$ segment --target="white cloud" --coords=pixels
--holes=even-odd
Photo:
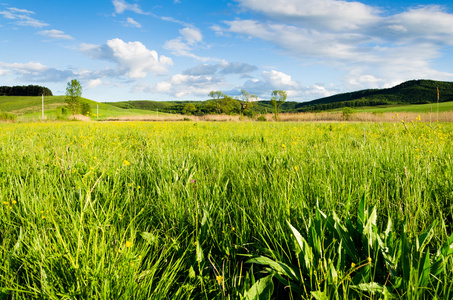
[[[201,34],[200,30],[194,27],[187,27],[179,30],[180,36],[174,39],[166,41],[163,47],[164,49],[168,50],[173,54],[177,56],[190,57],[200,61],[219,60],[214,58],[208,57],[202,57],[198,56],[193,53],[194,48],[198,47],[198,44],[202,42],[203,38],[202,34]]]
[[[193,45],[193,44],[201,42],[203,38],[201,33],[198,29],[194,28],[184,28],[179,31],[182,37],[186,40],[189,45]]]
[[[12,7],[8,8],[8,10],[9,10],[16,13],[31,14],[35,14],[35,12],[24,9],[20,9]]]
[[[441,80],[452,80],[453,73],[435,71],[430,62],[442,55],[442,48],[453,45],[453,14],[448,13],[444,7],[432,5],[418,7],[393,15],[373,7],[357,2],[352,2],[329,0],[285,0],[273,1],[271,6],[270,0],[238,0],[242,7],[265,15],[264,21],[239,19],[224,22],[226,29],[216,24],[210,28],[218,34],[234,33],[251,38],[257,38],[277,45],[284,51],[306,63],[316,62],[345,71],[344,81],[348,88],[357,88],[381,87],[415,78],[431,78]]]
[[[127,25],[135,27],[140,28],[143,26],[132,18],[128,17],[130,18],[127,18],[127,23],[126,23]]]
[[[59,39],[63,39],[72,40],[73,38],[73,37],[64,33],[63,31],[52,29],[53,30],[49,30],[39,31],[38,34],[49,37]]]
[[[244,83],[243,88],[248,91],[252,94],[255,94],[264,99],[268,99],[273,90],[285,90],[289,97],[294,97],[300,94],[302,87],[299,82],[293,81],[290,75],[284,73],[276,70],[269,71],[263,71],[261,75],[261,79],[255,78],[248,80]]]
[[[93,89],[99,86],[103,83],[101,79],[93,79],[89,80],[87,85],[87,89]]]
[[[257,11],[276,19],[288,23],[304,25],[308,24],[312,27],[325,28],[336,31],[345,30],[354,30],[362,27],[371,25],[379,20],[379,10],[374,7],[368,6],[359,2],[355,2],[331,0],[282,0],[278,1],[272,0],[238,0],[243,7]]]
[[[444,44],[453,45],[453,14],[450,14],[444,11],[443,7],[435,5],[428,5],[410,9],[407,11],[390,17],[388,21],[390,23],[389,27],[399,33],[401,33],[396,36],[404,42],[413,41],[432,41],[438,44]]]
[[[172,59],[162,55],[159,57],[156,51],[147,49],[141,42],[129,42],[127,43],[120,39],[117,38],[107,41],[106,45],[100,45],[82,44],[80,47],[80,51],[91,58],[112,61],[117,65],[116,75],[125,75],[131,78],[145,78],[149,73],[158,74],[164,74],[168,71],[166,67],[173,65]]]
[[[4,18],[14,20],[18,20],[14,22],[16,25],[25,26],[35,27],[39,28],[44,27],[50,25],[48,24],[40,21],[29,16],[32,14],[36,14],[32,11],[28,11],[30,10],[16,8],[12,7],[8,7],[6,11],[0,11],[0,15],[3,15]]]
[[[224,61],[217,64],[200,64],[194,67],[185,70],[182,74],[189,75],[209,75],[222,74],[220,75],[236,74],[246,76],[250,73],[256,71],[258,68],[255,66],[246,63],[236,62],[229,63],[229,62]]]
[[[115,12],[118,14],[122,14],[125,11],[131,11],[140,14],[148,14],[144,12],[143,12],[139,6],[138,4],[130,4],[123,0],[113,0],[112,2],[115,8]]]
[[[13,70],[17,72],[24,73],[34,72],[41,71],[48,69],[48,67],[40,63],[36,63],[32,62],[28,63],[8,63],[0,62],[0,67],[9,68],[7,69]]]
[[[270,87],[278,89],[282,89],[293,88],[298,87],[298,83],[292,81],[291,76],[282,72],[276,71],[277,70],[273,70],[269,71],[263,71],[262,75],[266,83],[268,83]]]
[[[28,63],[8,63],[0,62],[0,69],[3,69],[3,75],[12,74],[16,74],[19,80],[25,82],[56,82],[65,81],[69,78],[74,76],[73,71],[69,70],[59,70],[54,68],[50,68],[40,63],[36,63],[32,62]]]

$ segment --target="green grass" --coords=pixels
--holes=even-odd
[[[316,208],[330,215],[338,215],[338,224],[346,223],[345,228],[352,228],[360,216],[359,202],[364,199],[366,207],[375,206],[375,221],[370,223],[370,230],[385,231],[389,219],[393,222],[392,232],[396,244],[407,240],[407,245],[415,245],[414,239],[432,227],[433,236],[422,255],[434,260],[435,250],[445,244],[452,232],[453,207],[452,164],[452,124],[436,124],[433,130],[422,122],[406,128],[400,124],[329,124],[257,122],[233,123],[154,122],[150,123],[71,123],[52,123],[0,124],[0,297],[7,299],[223,299],[239,299],[273,283],[272,298],[309,298],[320,293],[335,299],[335,289],[326,285],[334,271],[327,260],[338,246],[330,239],[336,228],[316,221]],[[250,263],[250,258],[267,257],[283,263],[295,261],[293,233],[287,222],[302,233],[321,226],[325,230],[320,240],[326,262],[316,260],[310,271],[314,278],[307,293],[285,287],[276,277],[266,277],[270,270],[262,265]],[[445,270],[436,276],[429,276],[426,286],[419,286],[417,257],[407,267],[409,278],[401,294],[396,275],[389,276],[386,286],[397,299],[411,294],[421,298],[451,298],[453,267],[451,256],[445,256]],[[335,273],[347,275],[353,263],[366,262],[371,252],[364,248],[357,248],[357,262],[345,256]],[[357,288],[345,275],[341,294],[363,299],[372,298],[372,292]],[[369,267],[371,275],[362,280],[384,282],[391,270],[384,266]],[[352,236],[353,242],[362,245],[361,237]]]
[[[20,117],[17,120],[22,121],[39,120],[42,115],[42,97],[10,96],[0,96],[0,111],[12,113]],[[97,119],[96,112],[97,114],[97,105],[99,108],[99,119],[103,119],[111,117],[128,116],[155,115],[157,111],[148,111],[136,109],[122,109],[115,106],[103,103],[99,103],[82,97],[81,101],[89,103],[92,111],[91,116],[92,119]],[[65,96],[46,96],[44,99],[45,111],[45,115],[47,118],[54,119],[57,117],[57,108],[60,107],[65,106]],[[169,115],[164,113],[158,113],[161,115]]]
[[[444,102],[437,104],[438,103],[424,104],[402,105],[381,106],[371,107],[363,107],[356,108],[356,111],[361,112],[413,112],[428,113],[432,111],[434,113],[438,111],[441,112],[449,111],[453,111],[453,102]]]

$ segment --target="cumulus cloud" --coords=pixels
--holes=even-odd
[[[4,18],[17,21],[13,22],[17,25],[24,26],[36,27],[40,28],[50,25],[29,16],[35,14],[35,12],[24,9],[21,9],[13,7],[8,7],[5,11],[0,11],[0,15],[3,15]]]
[[[87,89],[93,89],[99,86],[103,83],[101,79],[97,78],[99,79],[92,79],[88,81],[87,85]]]
[[[173,55],[179,56],[190,57],[200,61],[218,60],[213,58],[207,57],[201,57],[194,54],[193,51],[202,41],[203,37],[199,29],[192,27],[187,27],[179,30],[180,36],[174,39],[166,41],[163,48],[170,51]]]
[[[53,30],[49,30],[39,31],[38,34],[52,38],[59,39],[63,39],[72,40],[73,38],[73,37],[64,33],[63,31],[52,29]]]
[[[147,49],[141,42],[125,42],[119,38],[110,40],[104,45],[81,44],[80,51],[91,58],[110,61],[116,64],[117,68],[115,72],[119,75],[125,75],[131,78],[145,78],[149,73],[158,74],[164,74],[168,71],[166,67],[173,65],[172,59],[162,55],[159,57],[156,51]]]
[[[432,5],[413,7],[403,12],[393,15],[378,8],[361,3],[332,0],[287,0],[273,1],[271,6],[270,0],[237,0],[243,8],[254,11],[266,17],[259,19],[238,19],[231,21],[224,21],[224,27],[217,24],[211,27],[218,35],[230,34],[234,33],[251,38],[256,38],[275,44],[286,53],[290,54],[304,62],[316,62],[345,71],[346,75],[343,79],[349,88],[381,87],[415,78],[434,78],[444,80],[453,79],[453,74],[434,70],[430,62],[441,55],[442,47],[450,47],[453,43],[453,14],[448,13],[443,6]]]
[[[201,33],[198,29],[194,28],[184,28],[179,31],[184,40],[190,45],[192,45],[202,41],[203,38]]]
[[[243,88],[251,93],[256,94],[260,96],[260,98],[269,98],[272,91],[275,90],[285,90],[289,97],[294,97],[300,94],[300,90],[302,87],[299,82],[293,81],[290,75],[284,73],[276,70],[272,70],[270,71],[263,71],[260,78],[255,78],[248,80],[244,83]]]
[[[175,74],[168,80],[157,83],[153,90],[163,93],[166,93],[175,97],[179,98],[188,96],[195,97],[206,97],[210,91],[214,90],[218,90],[221,86],[225,86],[224,78],[217,76],[203,75]],[[153,88],[149,87],[150,91]]]

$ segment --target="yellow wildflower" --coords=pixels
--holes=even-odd
[[[131,165],[129,164],[131,163],[126,160],[124,160],[124,165],[127,165],[125,166]]]
[[[355,268],[356,264],[355,263],[351,263],[351,268]]]
[[[126,241],[125,246],[128,248],[132,247],[132,242],[128,241]]]
[[[221,285],[223,281],[223,277],[221,275],[217,275],[219,276],[216,276],[216,279],[219,285]]]

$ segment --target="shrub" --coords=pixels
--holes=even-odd
[[[352,115],[356,113],[357,112],[353,109],[349,107],[344,107],[342,111],[343,120],[347,121],[351,119]]]
[[[0,121],[9,122],[15,122],[17,118],[17,116],[13,114],[5,112],[0,112]]]
[[[91,114],[91,107],[88,103],[84,102],[82,103],[81,104],[81,108],[80,106],[81,112],[81,114],[85,116],[87,116]]]
[[[266,117],[262,115],[260,116],[255,120],[263,122],[267,121]]]

